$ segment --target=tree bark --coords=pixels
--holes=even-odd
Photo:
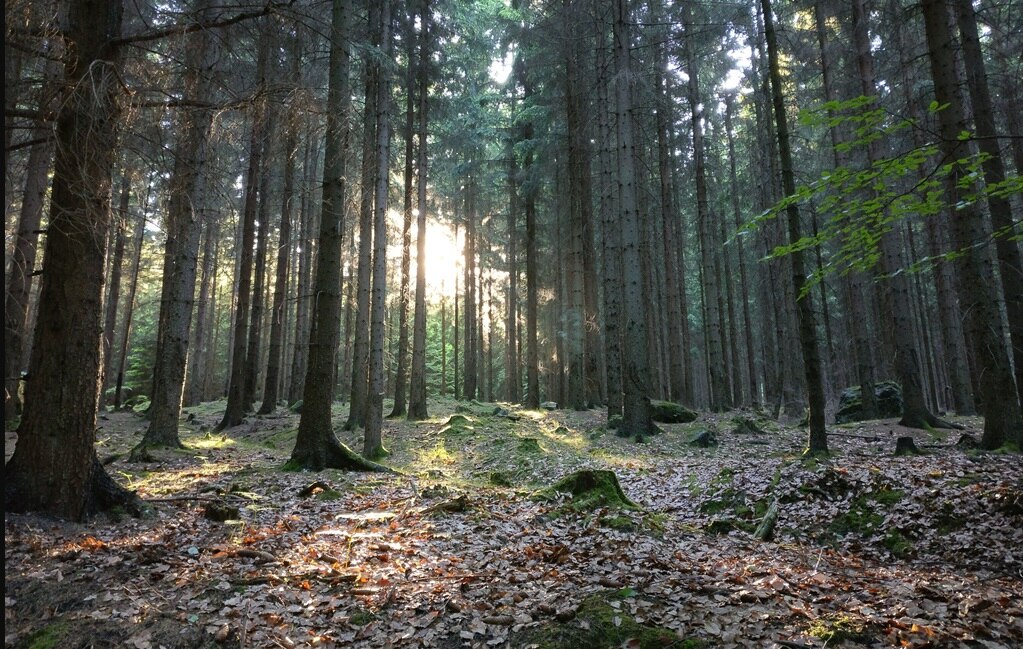
[[[389,185],[390,131],[390,71],[382,65],[377,69],[376,134],[375,157],[377,167],[375,173],[373,227],[373,277],[372,281],[368,396],[366,406],[363,456],[370,459],[377,459],[388,455],[382,441],[383,400],[385,389],[384,357],[387,277],[387,210]],[[391,0],[381,0],[379,22],[376,28],[382,57],[389,59],[391,55]]]
[[[615,136],[612,132],[611,121],[612,107],[609,92],[611,81],[607,56],[608,45],[605,41],[605,28],[601,23],[599,30],[601,40],[598,44],[597,57],[597,109],[599,144],[598,159],[601,193],[599,202],[602,228],[604,324],[604,348],[608,417],[621,416],[623,408],[622,365],[622,321],[621,308],[622,302],[621,231],[618,224],[614,185],[614,162]]]
[[[804,293],[806,278],[802,251],[792,253],[792,286],[797,302],[798,325],[800,345],[802,351],[809,408],[809,426],[808,453],[813,454],[824,454],[828,452],[824,409],[825,403],[821,373],[819,349],[813,316],[811,300]],[[770,0],[761,0],[765,25],[773,103],[780,155],[783,186],[786,195],[795,194],[795,186],[779,60],[778,46],[771,10]],[[798,207],[792,202],[787,209],[787,227],[790,244],[801,239]]]
[[[420,21],[418,83],[418,107],[417,201],[417,264],[415,306],[413,328],[413,345],[408,419],[413,420],[422,420],[428,417],[425,369],[426,325],[427,314],[426,299],[426,263],[427,159],[428,93],[430,50],[430,31],[431,19],[430,0],[421,0],[419,11]]]
[[[996,234],[995,246],[1007,317],[1018,400],[1023,404],[1023,259],[1017,239],[1023,236],[1023,221],[1013,211],[1012,204],[1007,197],[994,193],[986,196],[993,228]],[[994,188],[1004,182],[1006,176],[998,134],[995,126],[994,109],[988,84],[988,77],[979,38],[975,9],[971,0],[956,0],[964,63],[977,138],[977,147],[985,157],[982,165],[986,185]]]
[[[959,203],[958,182],[965,171],[956,161],[969,158],[968,144],[958,137],[967,128],[962,99],[957,92],[959,81],[955,65],[954,45],[948,24],[948,8],[945,0],[922,0],[922,4],[931,71],[937,101],[946,107],[938,113],[942,153],[947,161],[952,161],[952,172],[948,180],[949,204],[958,206],[951,226],[956,247],[963,255],[958,264],[961,303],[967,318],[967,339],[971,345],[978,369],[985,423],[981,446],[987,449],[997,448],[1009,441],[1019,445],[1023,440],[1023,419],[1001,321],[998,291],[989,246],[990,232],[980,211],[971,202]]]
[[[132,460],[142,459],[149,447],[181,447],[178,426],[184,383],[200,240],[204,218],[203,213],[206,200],[205,184],[208,135],[213,116],[212,109],[182,109],[178,123],[180,138],[175,149],[173,174],[170,183],[166,225],[167,231],[157,346],[148,428],[143,438],[131,453]],[[184,97],[197,103],[208,103],[211,89],[211,74],[216,58],[212,35],[208,30],[199,30],[185,37]],[[201,22],[208,6],[205,0],[199,0],[195,8],[195,19]]]
[[[614,26],[614,68],[617,74],[616,85],[616,107],[620,213],[617,226],[621,228],[623,288],[623,358],[624,362],[623,383],[623,419],[618,431],[618,435],[642,438],[657,431],[651,419],[648,354],[649,341],[646,320],[646,305],[642,267],[642,227],[638,211],[635,160],[634,117],[632,103],[630,13],[628,0],[616,0]]]
[[[289,463],[294,467],[318,471],[327,468],[367,471],[387,471],[386,467],[366,460],[340,442],[334,434],[331,412],[340,323],[341,263],[347,190],[346,156],[350,136],[347,117],[351,109],[349,72],[350,64],[348,22],[351,11],[351,0],[334,0],[331,25],[327,122],[323,176],[323,189],[315,281],[308,367],[305,379],[304,400],[296,440]]]
[[[5,510],[9,512],[38,511],[78,521],[92,513],[119,505],[138,512],[136,497],[113,482],[99,463],[94,449],[102,355],[102,308],[105,247],[110,224],[110,183],[120,117],[119,47],[110,43],[121,33],[122,3],[108,0],[80,0],[69,4],[64,36],[68,45],[65,75],[67,92],[57,116],[55,157],[49,222],[37,320],[26,386],[24,410],[15,451],[5,470]]]

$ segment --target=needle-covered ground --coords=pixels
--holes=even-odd
[[[387,421],[383,435],[398,475],[284,472],[299,416],[283,410],[221,433],[208,433],[220,418],[223,402],[187,409],[181,423],[186,450],[158,452],[154,463],[127,464],[127,452],[140,438],[146,422],[131,411],[104,415],[97,446],[109,472],[150,503],[147,518],[106,518],[76,526],[30,516],[5,515],[5,647],[121,647],[535,647],[539,648],[698,647],[974,647],[996,649],[1023,646],[1023,463],[1017,454],[979,452],[956,444],[961,433],[909,431],[888,420],[831,427],[832,459],[801,460],[804,433],[745,412],[703,417],[689,424],[663,424],[664,433],[638,444],[606,430],[604,412],[526,411],[501,405],[434,401],[427,422]],[[613,470],[629,503],[617,504],[613,488],[587,498],[549,488],[567,475],[582,469]],[[896,437],[912,434],[923,455],[896,457]],[[775,503],[778,517],[769,541],[755,533]],[[689,442],[708,429],[718,444],[703,448]],[[339,433],[342,441],[361,449],[360,433]],[[979,437],[979,420],[956,420]],[[337,430],[346,412],[336,411]],[[15,439],[8,433],[7,458]]]

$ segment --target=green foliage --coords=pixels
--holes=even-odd
[[[1006,197],[1023,192],[1023,176],[1009,176],[1001,183],[990,185],[983,182],[982,166],[986,159],[981,152],[952,162],[941,159],[939,142],[933,139],[921,145],[896,150],[896,142],[907,139],[902,134],[921,127],[911,119],[895,119],[872,97],[860,96],[849,100],[828,102],[803,112],[800,117],[802,125],[809,128],[842,128],[849,138],[836,148],[843,153],[859,153],[880,142],[886,155],[870,165],[848,165],[826,171],[816,180],[802,186],[748,224],[745,229],[752,229],[781,214],[791,205],[812,206],[825,220],[817,234],[775,248],[768,258],[776,258],[795,252],[819,247],[826,242],[834,242],[833,250],[823,267],[815,271],[804,289],[804,295],[829,274],[874,270],[881,255],[879,244],[882,236],[907,219],[934,218],[948,209],[957,210],[995,196]],[[962,250],[946,250],[936,257],[919,259],[906,270],[916,272],[940,261],[950,261],[966,253]],[[949,205],[946,189],[949,179],[956,179],[960,200],[954,205]],[[1022,235],[1011,227],[993,235],[1018,240]],[[932,113],[946,108],[933,101],[930,107]],[[972,134],[963,132],[961,139],[970,139]],[[850,159],[867,158],[861,155],[849,155]]]

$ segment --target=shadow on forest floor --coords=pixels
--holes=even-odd
[[[222,401],[185,409],[182,420],[183,451],[160,451],[152,464],[128,464],[127,451],[140,439],[147,423],[135,413],[107,412],[100,423],[96,448],[111,474],[152,504],[144,519],[109,518],[78,526],[30,516],[5,515],[5,647],[493,647],[944,646],[1011,647],[1023,644],[1023,549],[1023,470],[1019,456],[959,450],[944,432],[910,431],[889,420],[830,427],[832,459],[803,461],[804,433],[746,412],[706,415],[638,444],[605,429],[605,412],[525,411],[506,405],[435,400],[429,422],[385,421],[386,461],[403,475],[284,472],[299,416],[282,409],[221,433],[212,432],[222,413]],[[568,495],[542,501],[532,495],[570,472],[587,468],[613,470],[636,509],[566,507]],[[774,502],[779,514],[772,541],[759,541],[752,533]],[[894,457],[895,438],[912,434],[925,455]],[[701,449],[689,443],[697,433],[713,429],[718,445]],[[341,440],[358,451],[361,433],[338,432]],[[958,419],[968,429],[979,430],[979,419]],[[8,432],[5,448],[9,459],[16,438]],[[335,410],[337,431],[347,412]]]

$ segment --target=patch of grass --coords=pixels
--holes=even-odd
[[[847,614],[829,614],[812,622],[807,629],[807,633],[826,642],[861,641],[866,639],[865,626],[862,622]]]

